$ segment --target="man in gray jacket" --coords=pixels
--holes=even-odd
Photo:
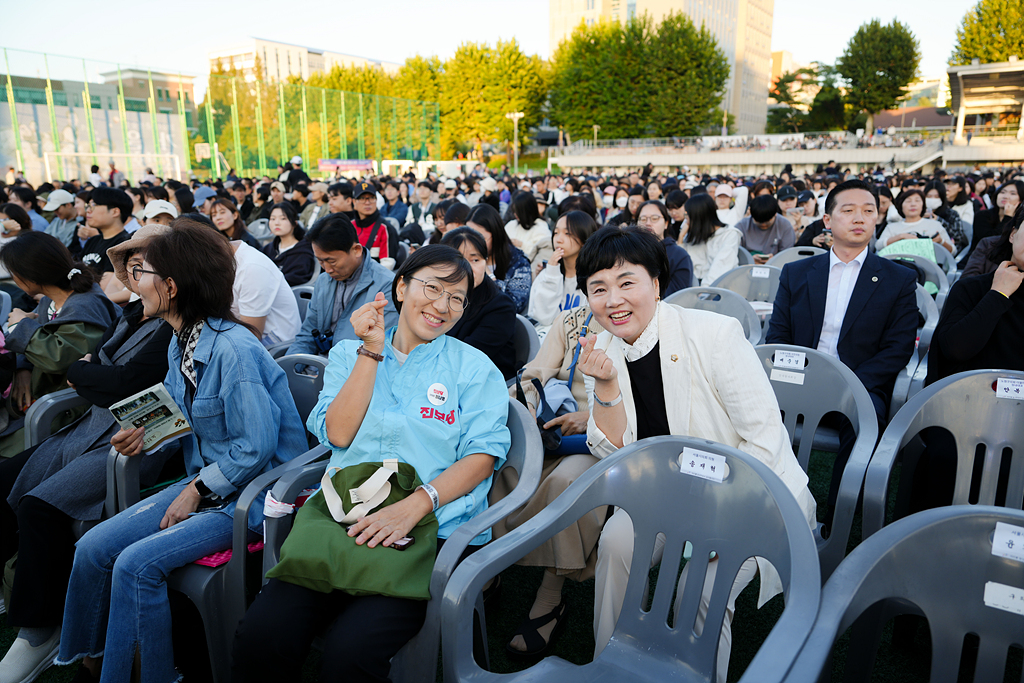
[[[398,322],[398,312],[393,303],[391,287],[394,274],[369,257],[369,253],[358,241],[355,227],[344,214],[336,213],[321,217],[307,233],[306,238],[312,245],[313,251],[323,270],[315,282],[313,295],[301,328],[288,352],[326,355],[340,339],[356,339],[349,318],[359,307],[374,300],[377,292],[383,292],[388,301],[384,311],[385,324],[388,328]]]

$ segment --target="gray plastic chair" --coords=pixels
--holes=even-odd
[[[539,484],[544,459],[542,442],[535,422],[520,403],[510,399],[507,425],[511,434],[511,446],[502,469],[511,467],[519,476],[518,483],[511,493],[503,499],[494,503],[483,513],[458,528],[446,541],[435,562],[430,587],[432,598],[428,603],[424,628],[393,658],[390,676],[395,683],[434,683],[441,638],[439,611],[444,589],[460,557],[471,540],[524,504],[534,495]],[[279,480],[273,490],[274,498],[291,503],[304,488],[317,485],[328,463],[317,463],[293,472]],[[292,525],[294,515],[267,520],[267,534],[264,555],[264,574],[279,562],[281,547]],[[476,609],[483,615],[482,596],[477,596]]]
[[[878,421],[870,395],[855,374],[844,364],[828,355],[809,348],[785,345],[762,345],[755,349],[766,373],[771,378],[776,351],[798,351],[806,354],[805,367],[801,369],[779,368],[791,372],[798,372],[803,378],[803,384],[771,380],[794,450],[802,467],[807,471],[812,448],[839,452],[839,439],[837,430],[820,427],[820,421],[828,413],[839,412],[849,419],[858,437],[845,467],[839,489],[832,525],[827,538],[823,538],[821,523],[814,530],[824,583],[845,556],[851,528],[866,470],[878,438]]]
[[[314,258],[314,270],[313,274],[309,280],[304,284],[299,286],[304,286],[313,287],[317,279],[322,272],[322,268],[319,260]],[[304,319],[304,309],[300,311]]]
[[[54,419],[73,408],[90,405],[89,401],[79,396],[75,389],[68,388],[45,395],[34,402],[26,412],[24,426],[25,448],[30,448],[39,444],[52,434],[51,426]]]
[[[11,295],[5,291],[0,290],[0,326],[6,333],[8,318],[13,309],[13,305]]]
[[[940,380],[914,396],[900,411],[885,430],[869,464],[865,478],[863,510],[863,531],[865,539],[884,527],[890,476],[898,455],[927,427],[942,427],[950,431],[956,442],[958,463],[953,505],[968,504],[975,464],[978,457],[983,461],[977,505],[992,505],[995,500],[1001,460],[1005,449],[1012,451],[1006,499],[1008,505],[1019,507],[1024,497],[1024,397],[1017,399],[996,398],[995,388],[998,378],[1024,379],[1022,371],[979,370],[960,373]],[[908,449],[903,458],[904,476],[912,472],[920,453],[918,449]],[[983,455],[976,455],[980,446],[985,450]]]
[[[268,352],[274,360],[278,360],[287,354],[288,350],[295,341],[295,339],[293,338],[267,347]]]
[[[935,254],[937,262],[945,273],[950,286],[959,278],[958,266],[954,255],[942,246],[938,244],[933,244]]]
[[[725,289],[710,287],[692,287],[674,293],[666,298],[664,302],[686,308],[708,311],[735,318],[742,324],[744,332],[751,344],[756,346],[761,341],[762,333],[760,319],[748,301],[735,292]]]
[[[528,319],[521,315],[517,314],[517,321],[514,333],[515,359],[515,369],[521,368],[531,361],[539,353],[541,342],[535,327]]]
[[[298,285],[291,288],[295,296],[299,311],[300,319],[304,321],[308,305],[313,295],[314,287],[310,285]]]
[[[1024,512],[985,506],[955,506],[924,511],[894,523],[860,544],[840,565],[824,587],[818,616],[812,633],[786,680],[792,683],[809,683],[831,675],[830,655],[835,640],[853,624],[853,634],[865,636],[870,650],[856,657],[848,653],[845,680],[866,681],[871,672],[884,621],[877,620],[879,602],[899,608],[899,612],[923,615],[928,621],[931,644],[930,680],[934,683],[954,683],[958,677],[966,634],[975,634],[980,640],[973,680],[979,682],[1003,681],[1009,649],[1023,644],[1022,616],[985,605],[983,598],[988,581],[1020,588],[1024,564],[994,555],[992,535],[998,522],[1024,527]]]
[[[818,560],[808,523],[791,492],[763,463],[734,448],[691,437],[653,437],[627,446],[593,466],[533,519],[464,560],[448,582],[441,611],[445,681],[449,683],[527,680],[566,683],[577,681],[714,681],[718,643],[728,595],[741,564],[752,556],[764,557],[778,570],[785,587],[785,610],[740,680],[767,683],[782,680],[809,633],[820,598]],[[579,667],[550,656],[527,670],[512,674],[496,674],[482,670],[474,659],[472,644],[474,596],[479,594],[486,581],[590,511],[606,505],[620,506],[630,515],[635,533],[635,547],[622,611],[609,644],[593,662]],[[680,472],[680,455],[686,447],[725,457],[727,467],[724,481],[719,483]],[[702,636],[694,636],[693,628],[711,551],[717,552],[718,571]],[[650,611],[643,611],[654,544],[659,531],[666,535],[665,551]],[[686,581],[676,586],[685,542],[693,544]],[[667,626],[671,610],[675,614],[674,627]]]
[[[712,285],[713,287],[727,289],[737,293],[748,301],[768,302],[773,304],[778,290],[781,274],[781,268],[767,265],[741,265],[720,276]],[[763,272],[767,269],[768,277],[754,277],[753,272]]]
[[[262,218],[254,221],[247,226],[247,231],[258,241],[264,244],[271,242],[274,236],[269,228],[269,223],[268,219]]]
[[[939,311],[935,301],[919,283],[916,290],[916,299],[920,315],[925,319],[924,325],[918,329],[918,341],[916,349],[907,365],[897,377],[889,407],[889,419],[891,420],[912,395],[916,394],[922,388],[927,371],[927,355],[939,318]]]
[[[793,247],[782,251],[768,259],[766,265],[775,266],[781,268],[786,264],[806,258],[826,253],[825,249],[818,247],[810,246],[812,247]]]
[[[322,356],[306,354],[290,354],[277,359],[278,364],[285,371],[289,386],[290,392],[304,424],[317,401],[324,382],[324,375],[328,360]],[[308,374],[310,368],[317,370],[315,375]]]
[[[927,281],[931,282],[938,287],[938,293],[934,298],[940,314],[943,307],[949,291],[950,285],[948,277],[939,264],[935,262],[916,255],[904,254],[889,254],[883,257],[895,261],[899,260],[910,261],[924,272]]]
[[[738,265],[750,265],[754,264],[754,260],[753,256],[750,251],[745,248],[741,246],[738,249]]]

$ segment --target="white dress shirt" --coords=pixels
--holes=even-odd
[[[869,250],[865,248],[850,263],[845,263],[839,259],[833,249],[829,251],[830,267],[824,317],[817,350],[840,360],[837,347],[844,319],[859,273]]]

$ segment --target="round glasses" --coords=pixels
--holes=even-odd
[[[442,296],[447,295],[449,308],[457,312],[461,312],[465,310],[468,305],[466,297],[461,294],[457,293],[446,292],[438,281],[430,280],[429,281],[410,276],[410,278],[422,283],[424,296],[433,301],[440,300]]]

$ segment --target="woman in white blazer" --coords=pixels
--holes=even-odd
[[[812,528],[815,524],[816,505],[807,486],[808,478],[794,456],[772,388],[737,320],[709,312],[679,308],[659,301],[668,267],[664,251],[656,238],[642,230],[627,228],[620,230],[600,229],[584,246],[577,267],[581,288],[587,295],[595,319],[606,332],[583,340],[578,369],[585,374],[591,411],[587,431],[589,450],[600,459],[622,447],[647,437],[670,434],[694,436],[726,444],[753,455],[773,470],[794,494]],[[633,527],[626,513],[618,509],[604,526],[598,549],[595,594],[595,656],[607,645],[623,602],[633,548]],[[719,644],[718,681],[726,681],[735,598],[758,572],[762,576],[758,607],[783,590],[780,577],[768,561],[758,558],[744,563],[733,586]],[[702,627],[710,595],[703,596],[697,626]],[[708,590],[714,584],[715,561],[709,565]],[[662,559],[660,541],[651,564]]]

